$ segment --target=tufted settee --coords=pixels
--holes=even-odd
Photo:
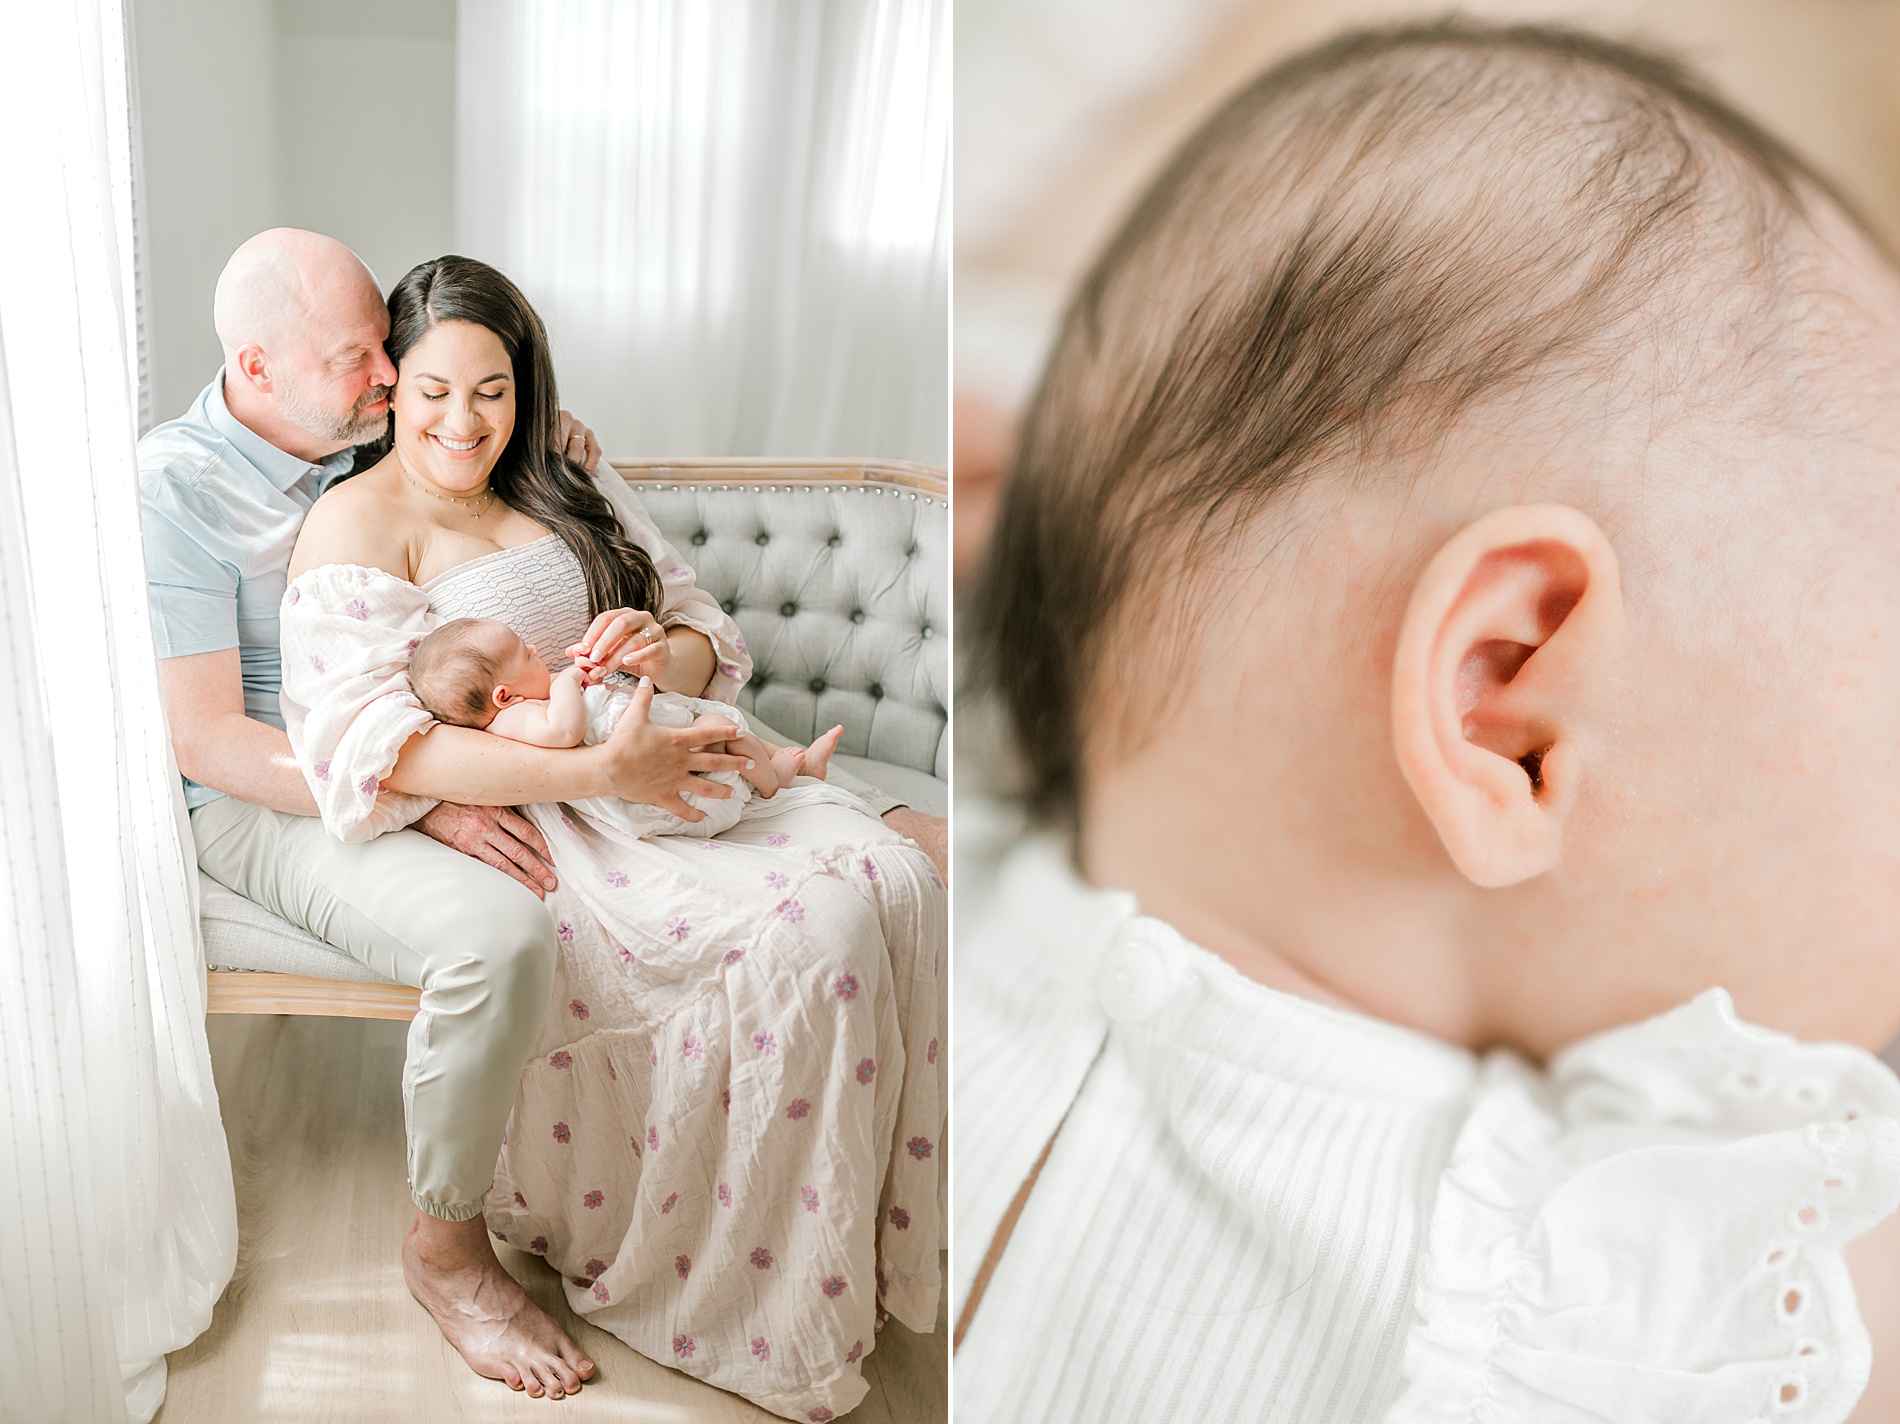
[[[876,461],[735,460],[613,461],[636,490],[665,535],[740,626],[754,660],[755,674],[738,699],[742,709],[784,736],[802,742],[836,723],[844,726],[837,763],[910,806],[941,817],[948,807],[949,583],[947,480],[931,467]],[[308,1013],[408,1019],[415,1012],[417,990],[382,980],[353,959],[200,874],[201,923],[209,969],[208,1009],[212,1012]]]

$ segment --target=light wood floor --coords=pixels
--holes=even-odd
[[[401,1022],[214,1014],[207,1025],[236,1181],[240,1234],[238,1269],[203,1337],[171,1356],[169,1393],[155,1424],[277,1424],[281,1421],[397,1422],[559,1420],[564,1424],[752,1424],[777,1417],[655,1363],[571,1315],[553,1272],[538,1258],[499,1247],[505,1266],[600,1366],[597,1380],[565,1401],[535,1400],[473,1375],[406,1291],[397,1254],[411,1211],[405,1180],[400,1080],[406,1025]],[[941,1319],[935,1334],[921,1337],[891,1321],[864,1364],[870,1394],[848,1418],[854,1424],[934,1424],[947,1418],[947,1331]]]

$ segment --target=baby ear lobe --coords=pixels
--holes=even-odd
[[[1622,627],[1619,567],[1609,540],[1589,517],[1564,505],[1536,505],[1494,510],[1459,532],[1431,559],[1416,588],[1402,624],[1394,666],[1392,716],[1394,748],[1403,773],[1456,867],[1477,885],[1496,887],[1522,882],[1561,862],[1564,829],[1598,729],[1596,711]]]

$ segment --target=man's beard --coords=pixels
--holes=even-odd
[[[288,386],[280,381],[276,393],[276,403],[280,414],[304,431],[320,439],[356,446],[381,437],[386,432],[389,416],[387,409],[374,414],[366,413],[368,407],[387,397],[391,390],[387,387],[374,387],[361,398],[343,415],[306,404],[294,386]]]

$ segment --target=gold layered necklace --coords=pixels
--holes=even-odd
[[[467,498],[450,495],[438,490],[409,470],[398,449],[392,447],[403,475],[415,488],[432,497],[470,511],[478,517],[484,514],[494,498],[493,490],[485,486],[478,498]]]

